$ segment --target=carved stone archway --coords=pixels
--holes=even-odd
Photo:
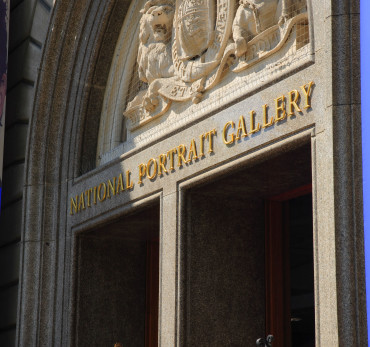
[[[30,130],[26,166],[23,223],[17,346],[72,346],[74,339],[73,318],[74,298],[73,269],[75,250],[68,217],[69,209],[67,205],[71,186],[79,176],[91,178],[94,172],[100,116],[107,78],[120,29],[131,2],[122,0],[58,0],[56,4],[43,57],[37,85],[37,92]],[[314,169],[313,188],[317,206],[317,254],[318,332],[317,341],[322,345],[355,345],[362,346],[366,344],[366,319],[364,310],[363,279],[363,234],[362,221],[360,136],[359,131],[360,118],[358,94],[359,86],[356,45],[357,35],[357,1],[332,1],[327,3],[322,15],[318,13],[319,1],[313,0],[321,31],[316,30],[318,48],[316,54],[325,68],[318,71],[323,75],[321,88],[329,92],[323,96],[319,121],[312,135]],[[182,222],[176,216],[182,207],[177,182],[187,178],[187,187],[194,183],[184,173],[171,181],[172,185],[163,193],[158,179],[153,186],[157,195],[163,194],[162,204],[168,219],[164,223],[168,235],[163,244],[173,244],[172,252],[167,252],[166,270],[171,276],[171,283],[166,283],[165,302],[177,303],[178,298],[176,274],[177,247],[176,238]],[[167,322],[163,336],[168,335],[162,345],[170,346],[181,345],[181,341],[175,341],[178,326],[174,325],[178,308],[174,303],[171,317]],[[248,154],[235,151],[234,157],[225,159],[230,166],[240,165],[235,158],[247,159]],[[195,179],[206,180],[213,174],[204,160],[203,176]],[[325,46],[327,32],[338,46]],[[106,205],[96,212],[107,213],[110,205]],[[84,191],[84,182],[79,180],[80,191]],[[331,89],[333,85],[343,86],[340,90]],[[228,166],[220,169],[214,165],[216,171],[228,170]],[[76,218],[73,226],[83,223]],[[120,166],[117,161],[106,166]],[[168,311],[163,310],[163,316],[168,318]],[[179,144],[175,141],[170,148]]]
[[[20,283],[18,317],[17,345],[24,346],[68,346],[72,338],[71,321],[71,310],[73,306],[70,293],[72,283],[71,279],[72,249],[66,219],[67,187],[74,178],[94,168],[97,138],[102,102],[111,60],[121,26],[131,2],[127,0],[91,0],[79,1],[61,0],[56,2],[43,55],[37,83],[37,90],[27,150],[24,203]]]

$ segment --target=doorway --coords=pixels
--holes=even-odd
[[[255,161],[246,167],[211,182],[189,189],[186,194],[185,227],[181,235],[181,261],[182,297],[180,322],[181,326],[180,338],[184,346],[197,345],[215,347],[255,346],[257,338],[262,338],[271,333],[271,305],[268,297],[271,292],[269,279],[271,272],[267,265],[270,260],[266,255],[272,250],[267,247],[267,229],[268,223],[266,205],[270,198],[303,187],[311,187],[311,143],[302,143],[293,147],[287,147]],[[310,239],[304,236],[304,248],[312,250],[312,199],[310,195],[299,210],[293,210],[297,205],[296,201],[291,200],[291,212],[295,211],[287,221],[292,225],[301,218],[308,219]],[[275,332],[274,347],[287,346],[278,341],[280,335],[290,342],[292,337],[288,337],[283,325],[283,330]],[[282,300],[281,305],[296,299],[295,294],[288,298],[288,291],[282,291],[277,299]],[[272,310],[277,317],[290,325],[290,317],[287,322],[284,317],[287,311],[278,311],[276,306]],[[285,218],[284,211],[280,210],[279,215],[269,222],[279,223]],[[294,339],[302,337],[303,331],[291,329],[288,332],[294,334]],[[303,319],[303,312],[291,311],[292,318]],[[292,252],[291,264],[304,260]],[[296,281],[293,268],[288,270],[291,282]],[[280,274],[286,274],[286,268],[279,267]],[[279,276],[279,281],[285,283],[286,279]],[[300,241],[291,237],[292,244]],[[278,291],[287,287],[275,287]],[[305,346],[293,344],[292,347]],[[307,294],[312,297],[313,291]],[[278,250],[283,253],[283,249]]]
[[[274,347],[315,347],[315,312],[314,295],[313,230],[312,207],[312,186],[309,184],[270,198],[266,202],[265,264],[266,284],[266,332],[273,335],[275,339]]]
[[[116,342],[126,347],[137,346],[158,347],[158,312],[159,290],[159,230],[160,212],[158,203],[137,211],[96,229],[81,233],[77,236],[78,254],[77,264],[76,313],[76,329],[74,346],[114,346]]]

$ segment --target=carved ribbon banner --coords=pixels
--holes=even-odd
[[[295,26],[307,26],[308,20],[307,13],[302,13],[287,21],[283,27],[277,24],[271,27],[258,35],[248,42],[247,47],[247,52],[240,57],[238,63],[231,67],[230,70],[236,73],[246,69],[280,50],[286,42]],[[302,45],[308,43],[307,35],[303,35],[296,38],[298,44],[301,43]]]

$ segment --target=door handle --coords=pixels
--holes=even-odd
[[[256,344],[257,346],[262,347],[272,347],[272,343],[274,339],[274,337],[273,335],[269,335],[265,338],[261,338],[257,339]]]

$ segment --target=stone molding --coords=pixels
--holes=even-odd
[[[71,328],[71,309],[73,305],[70,271],[72,261],[71,236],[68,232],[67,221],[63,212],[66,207],[68,186],[75,177],[81,175],[81,171],[88,170],[81,157],[90,158],[86,148],[92,149],[91,157],[95,158],[98,123],[94,122],[94,115],[88,112],[92,109],[99,108],[97,119],[100,113],[99,101],[102,97],[108,72],[106,68],[111,60],[117,37],[116,27],[120,28],[129,3],[128,1],[103,1],[95,0],[77,1],[61,0],[56,2],[49,28],[36,86],[36,94],[30,126],[30,135],[27,146],[23,211],[23,223],[17,342],[17,346],[30,346],[43,345],[63,346],[70,345],[74,332]],[[91,122],[85,122],[89,115]]]

